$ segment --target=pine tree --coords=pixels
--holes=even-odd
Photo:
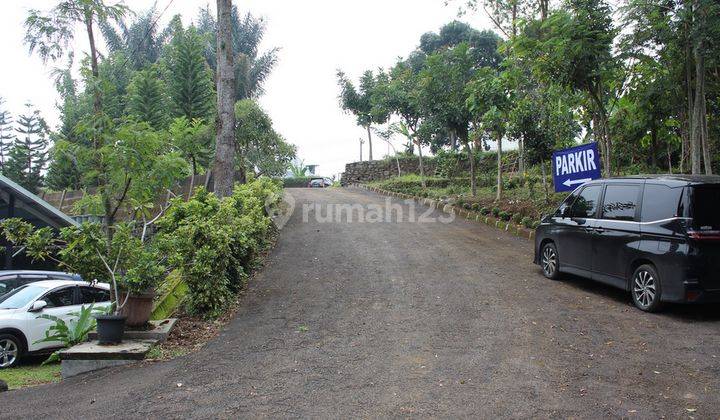
[[[12,126],[12,117],[9,111],[2,108],[5,101],[0,96],[0,170],[3,170],[7,161],[10,148],[14,141],[15,137]]]
[[[42,173],[48,161],[48,141],[47,136],[48,130],[47,125],[37,109],[33,109],[32,104],[26,104],[26,113],[19,116],[16,131],[19,135],[15,140],[9,153],[8,161],[4,169],[4,174],[31,192],[37,192],[42,185],[43,178]]]
[[[149,123],[156,131],[165,128],[168,122],[168,114],[165,83],[159,78],[157,68],[153,66],[150,68],[136,72],[128,88],[128,99],[129,113],[139,121],[144,121]]]
[[[193,26],[185,30],[178,29],[174,35],[173,39],[169,46],[165,64],[167,71],[168,89],[173,107],[174,117],[184,116],[190,121],[200,118],[207,120],[212,114],[214,102],[213,75],[204,58],[204,41]]]

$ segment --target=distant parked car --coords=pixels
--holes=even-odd
[[[617,178],[588,182],[571,193],[554,214],[546,216],[536,231],[535,250],[535,263],[540,265],[545,276],[555,280],[561,272],[573,273],[621,288],[629,292],[635,305],[641,310],[650,312],[658,310],[663,302],[720,302],[720,176],[684,176],[678,175]]]
[[[333,182],[330,178],[324,177],[320,178],[314,178],[309,181],[308,186],[310,188],[323,188],[332,186]]]
[[[78,274],[69,273],[57,271],[20,270],[19,270],[0,270],[0,296],[10,292],[15,289],[27,284],[43,280],[62,280],[83,281],[82,277]]]
[[[39,340],[43,339],[48,328],[53,325],[53,321],[37,317],[42,314],[51,315],[69,321],[83,307],[94,303],[96,308],[106,308],[111,304],[109,285],[105,283],[94,284],[72,280],[42,280],[22,286],[0,297],[0,369],[15,366],[25,354],[42,353],[61,346],[60,342],[51,342],[35,343]]]

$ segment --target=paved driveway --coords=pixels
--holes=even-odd
[[[483,225],[459,220],[448,224],[437,221],[358,223],[356,218],[378,219],[375,205],[384,205],[384,197],[353,189],[291,190],[297,207],[266,267],[252,283],[236,318],[202,351],[167,362],[143,364],[84,375],[57,384],[0,394],[0,418],[199,417],[457,417],[687,417],[717,418],[720,413],[720,311],[712,308],[676,307],[660,315],[638,313],[621,292],[577,278],[554,282],[544,279],[531,263],[531,243]],[[328,220],[328,204],[355,204],[354,222]],[[402,207],[406,220],[410,209]]]

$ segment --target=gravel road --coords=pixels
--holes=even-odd
[[[83,375],[60,383],[0,394],[0,418],[117,418],[358,417],[557,417],[718,418],[720,414],[720,309],[709,307],[675,306],[660,314],[645,314],[634,309],[625,293],[575,277],[556,282],[544,279],[532,261],[532,243],[481,224],[456,219],[453,223],[400,221],[373,223],[315,220],[332,204],[383,205],[386,199],[362,189],[289,189],[296,201],[295,212],[283,230],[267,265],[252,282],[235,319],[201,351],[166,362],[150,362]]]

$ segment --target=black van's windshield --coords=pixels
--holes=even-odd
[[[720,230],[720,185],[705,185],[703,186],[696,186],[692,187],[690,192],[693,223],[694,229],[705,230]]]

